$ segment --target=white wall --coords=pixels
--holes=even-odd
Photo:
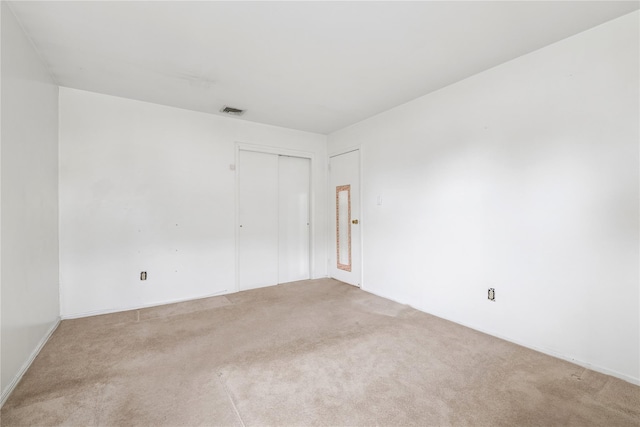
[[[363,202],[362,206],[364,289],[409,304],[425,311],[540,350],[585,364],[636,383],[640,382],[640,346],[638,232],[639,158],[638,11],[497,67],[359,123],[329,136],[329,154],[348,146],[363,145]],[[487,301],[487,288],[496,287],[496,303]],[[381,206],[375,205],[378,194],[384,199]]]
[[[235,291],[235,172],[229,169],[236,161],[236,142],[312,152],[317,160],[313,166],[313,233],[315,252],[312,277],[326,277],[326,136],[253,123],[244,121],[66,88],[60,88],[60,229],[61,309],[63,317],[126,309]],[[139,281],[140,271],[148,271],[148,281]]]
[[[5,2],[2,2],[1,25],[2,55],[1,82],[1,123],[1,253],[1,377],[2,397],[5,398],[57,323],[59,314],[58,253],[58,89]]]

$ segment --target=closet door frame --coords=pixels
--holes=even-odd
[[[310,278],[314,278],[315,266],[315,234],[316,230],[315,217],[315,182],[313,170],[316,161],[314,153],[300,150],[296,150],[279,147],[255,144],[235,141],[235,163],[232,168],[235,169],[235,243],[235,269],[234,292],[240,291],[239,280],[239,238],[240,215],[239,194],[240,190],[239,179],[239,174],[241,166],[239,163],[240,151],[249,151],[294,157],[306,158],[310,160],[310,172],[309,181],[310,185],[309,194],[309,219],[310,223],[309,232],[309,268]]]

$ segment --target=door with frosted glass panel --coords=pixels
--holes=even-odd
[[[360,287],[361,279],[360,216],[360,170],[359,149],[350,152],[330,157],[330,184],[329,191],[330,199],[332,232],[331,233],[332,248],[329,268],[330,276],[339,280]]]

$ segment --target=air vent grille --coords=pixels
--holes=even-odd
[[[228,106],[224,105],[220,110],[220,112],[232,115],[240,116],[244,114],[246,110],[244,110]]]

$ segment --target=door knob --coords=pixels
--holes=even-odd
[[[352,224],[359,224],[359,220],[358,219],[354,219],[353,221],[352,219]]]

